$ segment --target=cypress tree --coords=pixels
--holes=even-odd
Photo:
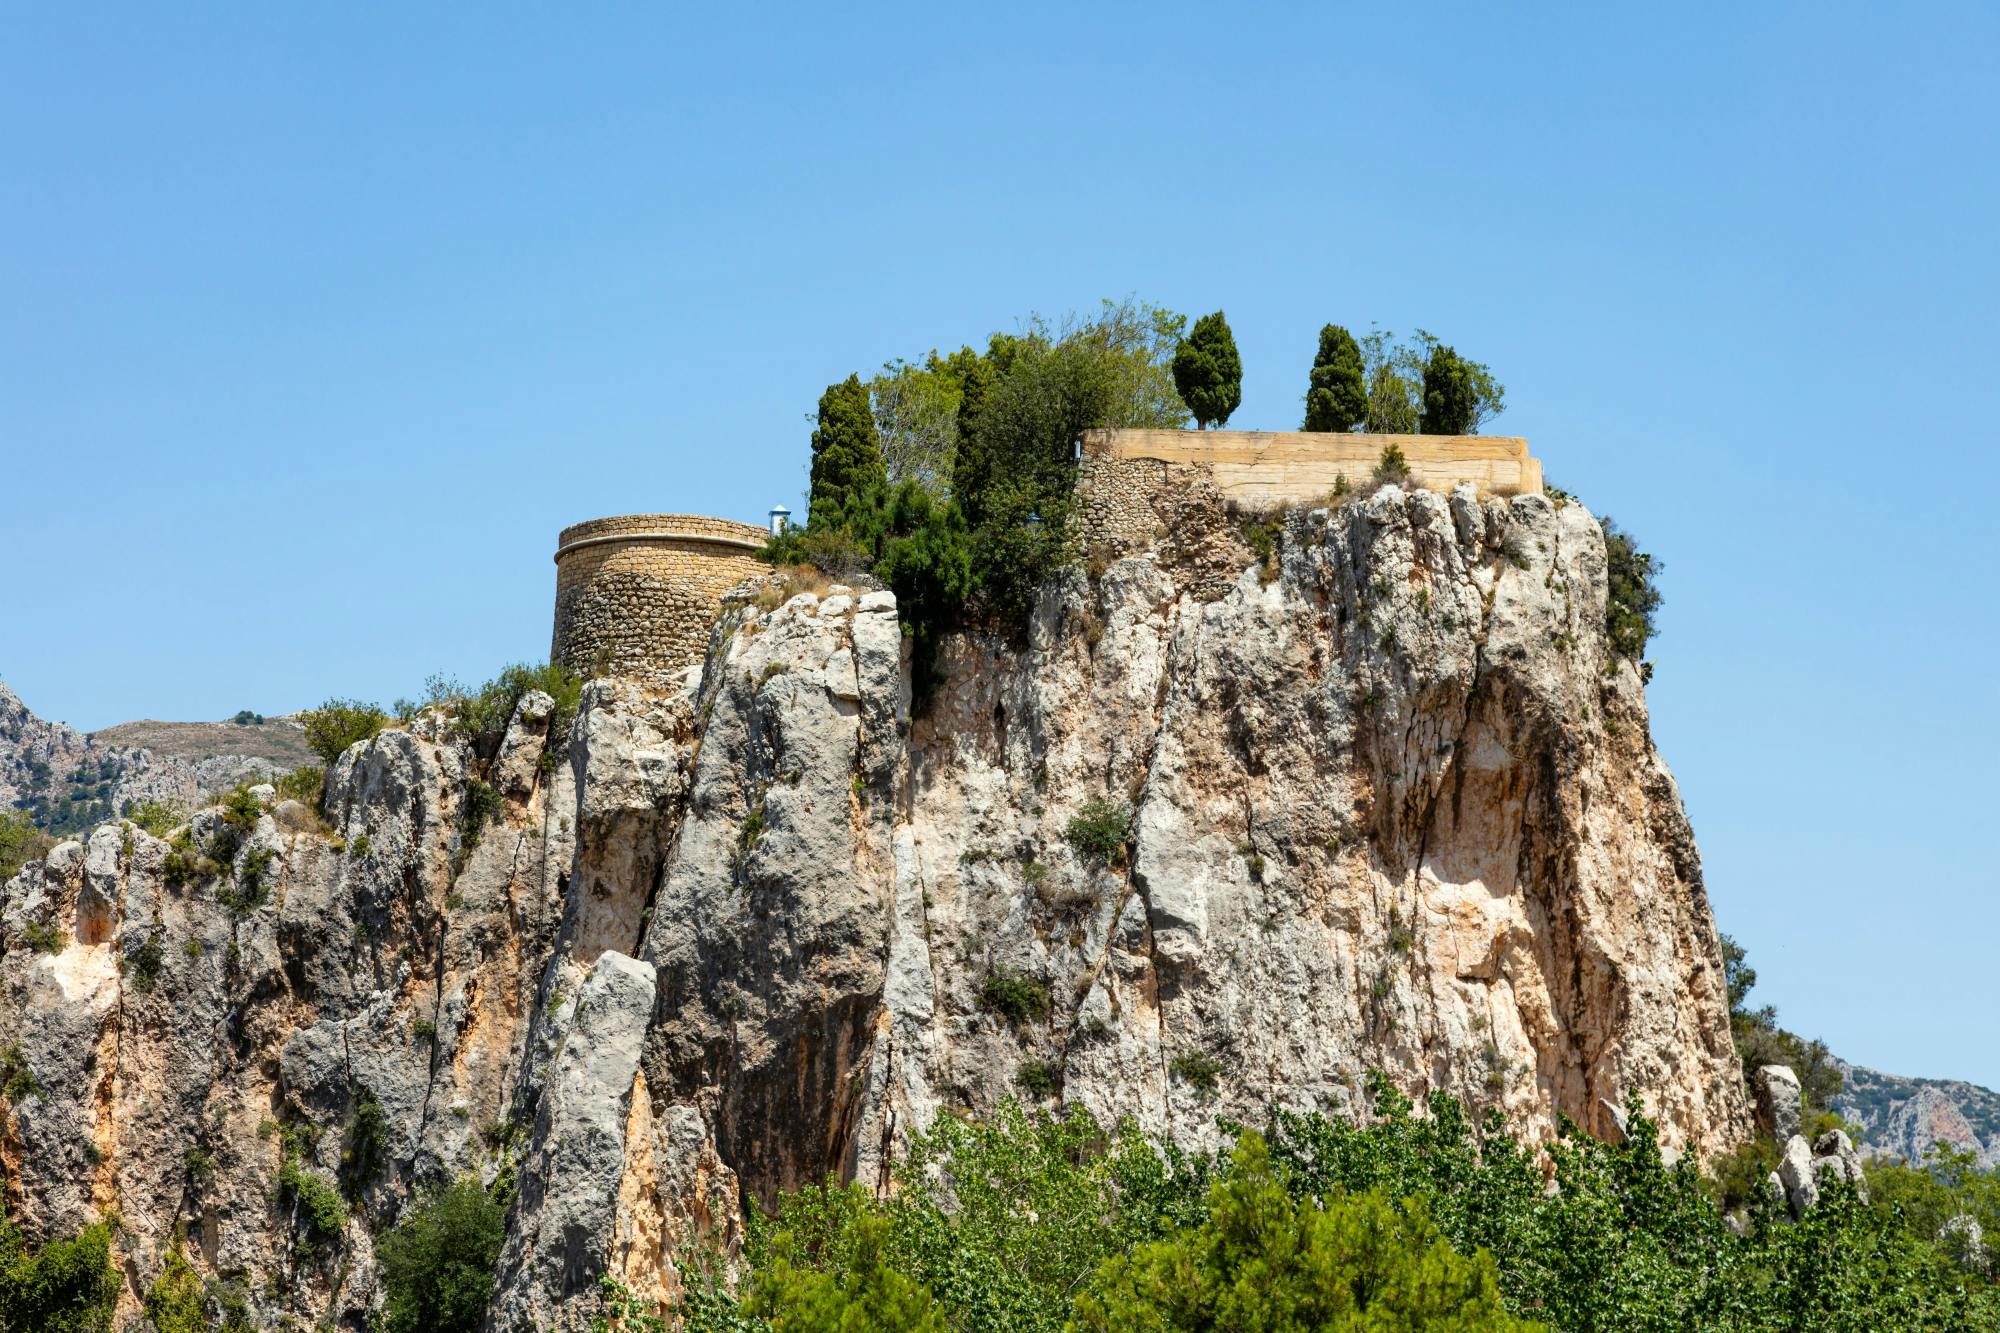
[[[1178,344],[1171,367],[1176,390],[1202,428],[1225,423],[1241,401],[1241,362],[1233,335],[1221,310],[1198,318],[1189,336]]]
[[[886,474],[868,391],[855,374],[843,381],[829,386],[819,401],[817,425],[813,433],[809,519],[816,522],[835,518],[848,502],[886,485]]]
[[[1442,435],[1466,435],[1472,432],[1479,407],[1479,395],[1473,367],[1447,345],[1433,345],[1423,372],[1423,408],[1420,433]]]
[[[1368,413],[1368,395],[1360,347],[1349,331],[1339,325],[1327,324],[1320,330],[1318,351],[1310,373],[1303,430],[1311,432],[1346,432],[1354,429],[1366,420]]]

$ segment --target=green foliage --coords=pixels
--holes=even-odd
[[[591,1319],[590,1333],[668,1333],[668,1321],[614,1276],[606,1272],[599,1277],[600,1309]],[[683,1304],[677,1310],[686,1333],[720,1333],[769,1328],[764,1322],[743,1316],[733,1296],[717,1292],[712,1282],[698,1291],[683,1291]]]
[[[1016,1069],[1015,1084],[1038,1100],[1045,1100],[1053,1094],[1059,1081],[1060,1067],[1052,1062],[1037,1060],[1026,1060]]]
[[[1198,318],[1187,338],[1178,345],[1171,365],[1175,388],[1200,427],[1223,425],[1241,402],[1242,363],[1232,334],[1222,310]]]
[[[865,1211],[857,1213],[842,1239],[846,1246],[845,1261],[834,1272],[795,1263],[781,1247],[758,1272],[748,1307],[750,1315],[767,1317],[777,1333],[944,1333],[946,1326],[939,1318],[928,1291],[891,1267],[887,1257],[894,1239],[889,1220]]]
[[[474,1333],[479,1329],[491,1294],[504,1231],[504,1208],[470,1175],[421,1193],[399,1224],[376,1241],[376,1253],[384,1294],[380,1327],[387,1333]]]
[[[1392,331],[1376,329],[1360,341],[1368,389],[1367,430],[1376,433],[1470,434],[1504,408],[1504,390],[1486,365],[1465,359],[1420,328],[1412,339],[1398,344]]]
[[[323,795],[326,770],[319,766],[305,766],[277,777],[273,784],[280,799],[292,799],[317,808]]]
[[[319,1173],[303,1165],[298,1156],[287,1153],[281,1166],[279,1177],[279,1197],[281,1202],[294,1210],[297,1219],[304,1224],[307,1245],[316,1247],[336,1240],[344,1232],[348,1218],[347,1208],[338,1190]]]
[[[1124,863],[1131,819],[1130,807],[1094,797],[1087,801],[1066,827],[1065,838],[1080,857],[1090,864],[1118,866]]]
[[[1601,519],[1606,549],[1609,594],[1606,612],[1606,633],[1614,652],[1639,662],[1655,629],[1655,617],[1662,600],[1653,580],[1663,567],[1654,557],[1639,550],[1634,539],[1607,516]]]
[[[1395,483],[1400,484],[1407,482],[1411,475],[1406,454],[1398,444],[1391,442],[1382,449],[1375,470],[1374,479],[1377,484]]]
[[[1180,1053],[1170,1062],[1170,1072],[1177,1078],[1204,1093],[1211,1093],[1216,1090],[1223,1067],[1221,1061],[1205,1050],[1195,1049]]]
[[[1049,1009],[1049,991],[1046,984],[1027,975],[1005,967],[996,967],[987,976],[982,986],[981,998],[986,1007],[1017,1024],[1046,1019]]]
[[[1423,409],[1420,428],[1423,434],[1464,435],[1471,434],[1477,403],[1469,365],[1450,347],[1440,343],[1431,346],[1423,371]]]
[[[1510,1316],[1502,1305],[1494,1262],[1483,1251],[1467,1258],[1455,1252],[1418,1199],[1396,1204],[1380,1192],[1332,1195],[1321,1204],[1289,1195],[1275,1174],[1263,1138],[1252,1132],[1238,1139],[1228,1174],[1210,1189],[1208,1222],[1108,1261],[1076,1302],[1075,1330],[1194,1330],[1236,1333],[1286,1333],[1300,1329],[1505,1331],[1540,1327]]]
[[[204,1285],[188,1259],[182,1239],[177,1235],[160,1274],[148,1289],[144,1298],[144,1310],[156,1333],[205,1333],[208,1328],[204,1305]]]
[[[22,1333],[109,1333],[121,1281],[110,1260],[111,1223],[99,1222],[66,1239],[52,1240],[31,1256],[24,1236],[10,1220],[0,1220],[0,1330]]]
[[[29,948],[37,952],[48,954],[58,954],[67,947],[68,937],[60,928],[52,924],[30,922],[21,929],[21,940]]]
[[[362,1088],[357,1098],[348,1123],[339,1174],[342,1191],[349,1200],[358,1201],[369,1183],[379,1175],[388,1158],[386,1122],[380,1102],[370,1089]]]
[[[478,845],[487,826],[500,818],[504,809],[504,799],[496,787],[476,778],[467,781],[460,811],[463,849],[467,851]]]
[[[39,1095],[42,1089],[19,1044],[15,1042],[0,1051],[0,1093],[10,1105],[17,1106],[28,1098]]]
[[[355,700],[335,698],[301,714],[305,740],[308,746],[330,768],[350,746],[376,737],[389,719],[387,714],[374,705]]]
[[[161,931],[150,932],[139,944],[123,951],[121,958],[121,967],[134,990],[141,994],[149,993],[155,985],[164,961],[164,951]]]
[[[1361,347],[1346,328],[1329,323],[1320,330],[1318,350],[1310,373],[1303,430],[1310,432],[1348,432],[1366,423],[1368,412],[1368,391]]]
[[[157,838],[165,838],[184,821],[185,815],[179,808],[162,801],[150,798],[136,803],[127,811],[126,818],[136,826]]]
[[[0,810],[0,883],[10,880],[28,862],[42,858],[55,844],[55,839],[38,827],[24,814],[9,810]]]
[[[1039,586],[1070,558],[1075,443],[1081,431],[1100,426],[1177,426],[1186,423],[1165,365],[1182,327],[1181,317],[1141,302],[1106,303],[1095,319],[1052,323],[1032,316],[1019,334],[994,334],[983,354],[964,349],[944,359],[933,354],[921,369],[893,362],[874,383],[874,418],[898,461],[868,485],[814,489],[809,525],[772,540],[763,556],[776,566],[808,564],[837,579],[870,573],[896,592],[903,630],[912,637],[915,684],[920,701],[936,686],[935,647],[945,632],[967,625],[1019,628]],[[815,446],[865,436],[859,414],[869,393],[831,385],[822,415],[828,435],[816,431]],[[950,451],[948,497],[937,466],[948,436]],[[943,421],[945,404],[956,403],[948,430]]]
[[[475,687],[467,687],[453,679],[435,674],[425,682],[424,698],[416,703],[398,701],[399,712],[406,710],[412,715],[431,708],[442,712],[458,732],[471,741],[480,757],[491,760],[498,750],[523,695],[538,690],[550,696],[554,705],[547,723],[547,749],[559,748],[566,740],[569,729],[579,707],[584,678],[553,662],[541,664],[515,663],[504,667],[492,678]]]
[[[840,511],[851,501],[886,487],[887,476],[868,391],[857,376],[850,375],[845,381],[828,386],[819,401],[817,423],[811,439],[812,459],[810,478],[809,520],[817,526],[824,515]]]

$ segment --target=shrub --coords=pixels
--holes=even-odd
[[[1346,328],[1328,323],[1320,331],[1317,353],[1310,373],[1303,430],[1310,432],[1348,432],[1365,422],[1369,403],[1361,348]]]
[[[68,938],[65,932],[53,924],[29,923],[21,932],[22,941],[32,950],[46,954],[59,954],[68,946]]]
[[[0,1219],[0,1329],[39,1333],[108,1333],[122,1282],[111,1261],[111,1222],[99,1222],[69,1238],[49,1241],[36,1254],[29,1255],[25,1237],[11,1221]]]
[[[477,846],[487,825],[498,820],[504,807],[504,799],[496,788],[476,778],[467,782],[461,812],[463,834],[462,847],[467,850]]]
[[[1054,1063],[1038,1060],[1023,1061],[1016,1071],[1015,1083],[1037,1099],[1045,1099],[1053,1094],[1058,1081],[1059,1069]]]
[[[305,711],[301,716],[306,744],[330,768],[351,745],[374,738],[388,721],[388,715],[375,705],[346,699],[328,699],[318,708]]]
[[[547,726],[547,748],[556,748],[563,743],[580,704],[583,677],[556,663],[536,665],[517,663],[505,667],[492,678],[472,690],[444,677],[434,676],[427,682],[425,706],[442,709],[459,732],[473,742],[476,751],[488,760],[495,755],[522,697],[537,689],[549,695],[554,703]]]
[[[1065,836],[1070,845],[1081,858],[1092,864],[1118,866],[1124,863],[1131,819],[1130,808],[1099,798],[1091,798],[1068,823]]]
[[[1392,443],[1384,446],[1377,463],[1374,479],[1377,485],[1393,483],[1400,484],[1408,481],[1411,475],[1406,455],[1399,445]]]
[[[1205,1050],[1197,1049],[1180,1053],[1170,1063],[1170,1073],[1201,1092],[1211,1093],[1216,1089],[1222,1069],[1221,1062]]]
[[[130,979],[133,989],[141,994],[149,993],[154,986],[164,961],[161,932],[155,931],[134,947],[123,952],[120,965]]]
[[[411,1029],[411,1036],[413,1041],[424,1043],[434,1043],[437,1036],[437,1028],[434,1020],[427,1018],[418,1018],[413,1021]]]
[[[151,798],[136,803],[128,811],[126,817],[136,826],[157,838],[165,838],[186,819],[179,807]]]
[[[4,1096],[8,1103],[17,1106],[26,1099],[40,1094],[41,1088],[17,1041],[0,1051],[0,1096]]]
[[[1655,629],[1655,617],[1662,600],[1653,580],[1663,567],[1654,557],[1639,550],[1633,537],[1618,527],[1608,515],[1601,520],[1606,549],[1608,594],[1606,614],[1606,635],[1614,652],[1636,662],[1641,660]]]
[[[376,1253],[384,1295],[380,1326],[387,1333],[473,1333],[480,1328],[493,1287],[504,1231],[504,1210],[471,1175],[421,1193],[399,1224],[376,1241]]]
[[[306,1230],[305,1241],[310,1248],[336,1240],[345,1229],[348,1218],[347,1208],[338,1191],[319,1173],[304,1166],[296,1155],[288,1153],[281,1166],[279,1178],[279,1195],[281,1202],[292,1208]]]
[[[279,776],[273,784],[280,798],[296,800],[317,808],[323,799],[326,769],[319,766],[305,766]]]
[[[989,973],[982,986],[981,997],[985,1006],[1016,1024],[1046,1019],[1049,1009],[1049,990],[1046,984],[1027,975],[1004,967],[997,967]]]
[[[203,1283],[188,1260],[182,1238],[177,1234],[159,1276],[147,1290],[144,1300],[144,1311],[156,1333],[207,1333],[208,1323],[205,1315]]]
[[[55,839],[40,829],[24,814],[13,811],[0,811],[0,883],[10,880],[28,862],[42,858],[55,844]]]
[[[380,1102],[370,1090],[362,1088],[348,1123],[339,1176],[343,1193],[351,1200],[359,1200],[368,1184],[378,1176],[387,1158],[386,1123]]]
[[[1204,428],[1224,424],[1241,402],[1242,365],[1232,333],[1222,310],[1198,318],[1187,338],[1178,345],[1171,366],[1176,389],[1197,423]]]

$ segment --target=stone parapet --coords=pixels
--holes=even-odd
[[[1087,474],[1095,461],[1100,476],[1134,478],[1187,467],[1202,469],[1228,501],[1243,508],[1261,509],[1314,502],[1330,495],[1342,480],[1357,490],[1370,480],[1385,449],[1393,444],[1403,452],[1414,484],[1441,493],[1468,482],[1483,492],[1505,496],[1542,493],[1541,465],[1529,452],[1526,439],[1507,437],[1334,433],[1110,429],[1085,432],[1079,446]]]
[[[581,674],[617,676],[664,688],[703,656],[723,592],[768,568],[754,556],[767,542],[763,527],[705,516],[668,514],[605,517],[563,529],[556,554],[557,587],[551,659]]]

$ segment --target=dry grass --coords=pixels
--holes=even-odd
[[[761,611],[772,611],[794,596],[804,592],[823,597],[835,581],[812,565],[796,564],[777,569],[772,577],[772,581],[758,591],[750,603]]]
[[[270,717],[260,724],[239,725],[232,722],[169,722],[146,720],[123,723],[92,733],[92,738],[105,744],[144,749],[193,761],[215,755],[235,755],[265,761],[281,768],[299,768],[316,762],[307,745],[301,725],[291,717]]]

